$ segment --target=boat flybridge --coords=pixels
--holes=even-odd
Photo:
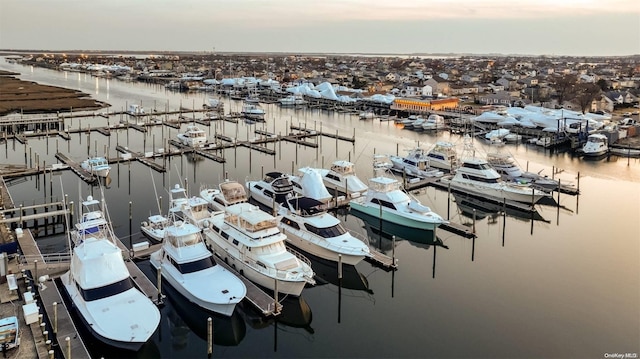
[[[524,171],[521,168],[510,154],[502,152],[500,153],[487,153],[487,162],[501,175],[504,180],[519,183],[529,183],[544,189],[547,190],[553,190],[559,187],[559,182],[556,180],[536,173]]]
[[[263,179],[258,181],[247,181],[246,186],[249,191],[250,196],[259,203],[270,208],[275,208],[280,204],[285,202],[287,198],[290,198],[294,196],[293,184],[292,183],[289,176],[279,172],[270,172],[265,175]]]
[[[196,148],[204,146],[207,142],[206,132],[197,126],[195,125],[188,125],[185,130],[185,131],[177,134],[178,139],[183,145]]]
[[[201,188],[200,195],[203,199],[205,199],[212,208],[217,211],[222,211],[229,206],[240,203],[248,202],[248,197],[244,186],[238,182],[233,180],[226,179],[221,183],[219,185],[219,189],[209,188]]]
[[[70,270],[61,276],[63,286],[84,324],[95,337],[106,344],[124,349],[137,351],[154,333],[160,322],[160,312],[151,300],[136,288],[123,259],[122,251],[116,244],[117,239],[108,220],[100,207],[101,203],[90,196],[82,204],[83,210],[71,234],[74,244],[71,257]]]
[[[111,168],[108,161],[105,157],[97,156],[95,157],[91,157],[81,162],[81,167],[86,171],[96,176],[103,177],[107,177],[109,174]]]
[[[370,254],[368,244],[352,235],[343,225],[341,221],[326,210],[325,204],[317,200],[306,197],[287,198],[283,204],[279,205],[278,214],[281,218],[277,226],[286,234],[288,243],[303,251],[324,259],[351,265],[355,265]]]
[[[441,169],[449,172],[453,170],[459,166],[459,162],[455,146],[453,143],[445,141],[437,141],[433,148],[429,150],[427,155],[430,160],[430,166],[432,167]]]
[[[156,271],[160,270],[163,278],[188,300],[206,310],[218,313],[227,316],[231,316],[236,306],[246,295],[246,288],[243,282],[232,273],[216,263],[211,252],[207,248],[203,239],[200,228],[194,224],[177,219],[173,213],[170,225],[164,228],[164,237],[162,248],[150,255],[150,264]]]
[[[213,216],[208,222],[208,226],[204,231],[206,243],[217,255],[247,278],[263,287],[282,293],[299,296],[306,284],[315,284],[314,275],[309,260],[302,255],[285,246],[286,235],[279,230],[277,218],[261,210],[256,206],[247,202],[243,202],[226,207],[224,211],[214,212]]]
[[[411,175],[424,178],[429,177],[441,177],[445,174],[440,170],[430,166],[430,160],[426,150],[420,147],[417,147],[410,150],[406,156],[402,156],[388,155],[394,169],[405,173]]]
[[[330,169],[321,169],[319,170],[326,188],[346,195],[352,198],[358,197],[365,193],[368,189],[367,185],[358,178],[355,171],[355,164],[351,162],[343,160],[339,160],[332,163]]]

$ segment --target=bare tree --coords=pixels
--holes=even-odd
[[[567,74],[556,77],[550,82],[555,91],[558,102],[561,106],[564,101],[573,97],[574,90],[577,83],[577,76],[574,74]]]
[[[585,113],[590,107],[594,99],[599,95],[601,91],[600,87],[596,84],[592,83],[581,83],[575,86],[575,101],[580,107],[582,113]]]

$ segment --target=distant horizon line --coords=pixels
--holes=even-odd
[[[146,55],[161,54],[176,54],[209,55],[222,54],[227,55],[262,54],[267,55],[271,54],[288,55],[338,55],[347,56],[351,55],[374,56],[388,56],[392,57],[397,56],[440,56],[453,57],[470,56],[533,57],[583,57],[594,58],[603,57],[612,58],[633,57],[640,56],[640,54],[618,55],[566,55],[542,54],[538,55],[530,54],[498,53],[460,53],[452,52],[442,53],[438,52],[432,53],[402,53],[380,52],[303,52],[281,51],[235,51],[185,50],[160,50],[156,51],[150,50],[95,50],[71,49],[63,50],[41,49],[0,49],[0,55],[8,52],[23,53],[87,53],[124,54],[142,54]]]

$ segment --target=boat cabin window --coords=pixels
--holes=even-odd
[[[268,190],[264,190],[263,192],[265,196],[269,197],[267,198],[272,198],[274,197],[274,193],[272,191]]]
[[[185,263],[179,264],[171,260],[172,264],[181,272],[179,273],[186,274],[196,272],[215,266],[216,264],[212,256],[208,256],[208,257],[192,262]]]
[[[299,227],[298,223],[286,217],[282,217],[281,222],[282,223],[296,229],[299,229]]]
[[[257,261],[256,264],[261,267],[266,269],[266,268],[265,264],[261,263],[263,262]]]
[[[428,157],[429,157],[437,159],[443,160],[445,159],[443,155],[436,154],[430,153],[429,152]]]
[[[214,201],[217,203],[223,206],[227,206],[226,205],[220,198],[216,197],[215,196]]]
[[[222,237],[228,240],[229,239],[229,235],[224,231],[221,232]]]
[[[310,224],[305,223],[305,228],[310,232],[320,236],[324,238],[330,238],[337,237],[347,232],[341,224],[337,224],[333,226],[325,228],[318,228]]]
[[[339,182],[340,180],[341,179],[337,176],[330,173],[327,173],[325,177]]]
[[[263,187],[257,184],[253,186],[255,187],[253,188],[259,189],[257,190],[262,190],[263,188]]]
[[[394,204],[387,201],[376,199],[378,198],[374,198],[371,202],[375,204],[378,204],[384,207],[390,208],[395,210],[396,208]]]
[[[498,183],[500,179],[496,178],[488,178],[475,176],[466,174],[462,174],[462,177],[466,179],[480,182],[489,183]]]
[[[415,166],[417,165],[416,162],[415,162],[411,160],[405,159],[403,162],[408,165]]]
[[[126,291],[133,288],[132,278],[128,277],[120,281],[104,286],[96,288],[90,289],[85,290],[78,286],[79,289],[82,296],[85,301],[92,301],[101,299],[113,296]]]
[[[484,170],[491,169],[491,166],[487,163],[473,163],[465,162],[464,164],[463,162],[463,167],[475,169],[480,170]]]
[[[237,246],[238,246],[239,242],[235,239],[233,239],[232,243]]]

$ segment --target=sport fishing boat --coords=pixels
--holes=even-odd
[[[97,339],[111,346],[137,351],[154,333],[160,322],[160,312],[151,300],[136,288],[123,259],[122,250],[114,243],[117,239],[111,226],[100,207],[100,202],[90,196],[82,203],[85,210],[79,217],[80,219],[71,235],[74,243],[69,271],[61,276],[63,286],[84,324]]]
[[[109,174],[111,168],[108,161],[105,157],[91,157],[81,162],[81,167],[86,171],[96,176],[103,177],[107,177]]]
[[[155,270],[161,270],[162,277],[175,289],[191,302],[207,310],[231,317],[236,305],[246,296],[246,288],[243,282],[233,274],[216,263],[211,253],[207,248],[202,237],[200,228],[193,224],[174,219],[164,230],[164,239],[161,249],[151,254],[150,263]]]
[[[183,145],[191,147],[202,147],[207,141],[207,137],[205,131],[201,129],[195,125],[188,125],[184,132],[178,133],[177,136],[178,139]]]
[[[257,206],[244,202],[226,207],[224,211],[215,212],[204,232],[206,243],[217,255],[247,278],[263,287],[282,293],[299,296],[306,284],[315,284],[314,273],[307,258],[285,246],[286,235],[279,230],[277,218],[261,210]]]

